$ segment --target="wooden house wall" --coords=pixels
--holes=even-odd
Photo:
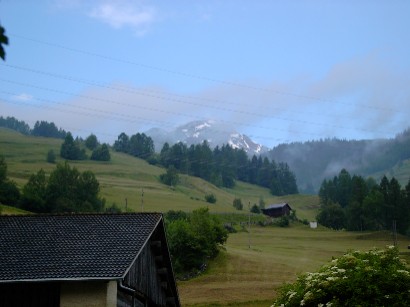
[[[262,210],[264,214],[269,216],[272,217],[279,217],[287,215],[290,215],[290,207],[288,206],[282,206],[284,207],[272,208],[264,209]]]
[[[161,282],[159,274],[157,272],[158,267],[157,267],[154,253],[153,253],[149,243],[141,251],[140,255],[126,276],[124,280],[124,284],[129,287],[137,290],[137,291],[146,295],[149,301],[151,301],[159,306],[166,306],[166,293],[161,286]]]

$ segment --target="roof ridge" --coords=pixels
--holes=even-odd
[[[5,215],[0,214],[0,218],[3,217],[29,217],[56,216],[111,216],[132,215],[149,215],[158,214],[163,215],[163,213],[161,212],[122,212],[118,213],[112,212],[63,212],[59,213],[38,213],[16,214],[3,214]]]

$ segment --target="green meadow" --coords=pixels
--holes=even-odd
[[[307,195],[298,195],[287,197],[275,197],[271,195],[268,189],[245,183],[239,182],[234,189],[221,189],[199,178],[181,175],[181,182],[175,189],[160,183],[159,176],[166,171],[161,167],[150,165],[146,161],[132,157],[128,155],[111,151],[111,162],[99,162],[87,160],[83,161],[70,161],[69,164],[81,171],[90,170],[96,175],[101,187],[101,194],[106,200],[108,206],[115,203],[124,211],[127,203],[127,209],[131,211],[148,211],[165,212],[169,210],[178,210],[191,211],[201,207],[208,206],[211,212],[245,213],[236,210],[232,205],[234,198],[241,198],[245,209],[249,206],[259,202],[260,197],[264,198],[265,204],[287,202],[296,209],[300,218],[313,219],[315,215],[311,209],[319,207],[317,196]],[[8,168],[8,176],[22,188],[30,176],[42,168],[49,175],[56,165],[46,162],[47,151],[52,150],[58,155],[63,140],[49,138],[26,136],[8,129],[0,128],[0,154],[5,157]],[[218,201],[214,204],[207,203],[203,197],[209,193],[213,193]],[[57,163],[65,161],[57,158]]]
[[[237,227],[241,231],[229,235],[225,248],[215,260],[210,263],[206,271],[198,277],[190,280],[178,282],[180,296],[183,306],[270,306],[277,292],[278,287],[284,283],[294,281],[299,273],[317,270],[321,265],[351,249],[367,250],[376,247],[382,248],[393,243],[391,234],[387,232],[373,233],[368,232],[358,233],[342,231],[335,231],[324,228],[312,229],[300,223],[292,223],[289,227],[265,226]],[[209,183],[198,178],[182,175],[180,184],[173,189],[159,182],[159,175],[165,172],[163,168],[151,165],[144,161],[121,153],[111,152],[112,161],[108,162],[80,161],[68,163],[81,171],[90,170],[96,175],[101,187],[101,194],[106,200],[108,206],[114,203],[124,211],[127,203],[127,211],[148,211],[165,212],[169,210],[181,210],[189,212],[206,205],[212,212],[220,215],[224,222],[246,221],[248,208],[263,198],[266,204],[287,202],[294,209],[299,219],[314,220],[319,207],[317,195],[295,195],[279,197],[272,196],[268,189],[240,182],[232,189],[220,189]],[[48,175],[56,166],[46,162],[46,154],[51,148],[58,155],[62,140],[22,135],[11,130],[0,128],[0,154],[5,157],[8,168],[8,177],[16,182],[21,189],[31,175],[42,168]],[[398,244],[403,257],[410,260],[407,237],[399,237]],[[26,212],[11,207],[0,206],[0,214],[21,214]],[[244,205],[244,211],[236,211],[232,205],[234,198],[241,198]],[[214,205],[205,202],[204,195],[212,192],[218,200]],[[260,215],[252,215],[253,222],[264,218]],[[57,162],[65,162],[57,157]]]
[[[192,280],[179,282],[179,291],[181,299],[185,306],[271,306],[278,289],[283,283],[295,281],[299,273],[316,271],[320,266],[350,250],[368,250],[374,248],[382,249],[389,245],[393,245],[393,238],[389,232],[358,232],[334,231],[323,228],[312,229],[308,226],[296,223],[287,228],[275,227],[251,227],[249,232],[241,232],[230,234],[226,248],[210,266],[206,273]],[[410,253],[407,248],[410,239],[403,237],[398,237],[398,246],[403,257],[410,261]]]

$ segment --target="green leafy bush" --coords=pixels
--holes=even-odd
[[[96,147],[93,151],[91,156],[91,160],[102,161],[110,161],[111,159],[110,152],[109,154],[109,149],[107,144],[103,144],[100,146]]]
[[[278,298],[272,306],[330,306],[334,307],[343,306],[410,306],[410,272],[404,261],[399,258],[398,248],[391,246],[383,250],[374,249],[367,252],[354,251],[347,253],[341,257],[333,259],[330,263],[323,266],[318,272],[301,275],[295,283],[286,285],[281,290]]]
[[[277,221],[277,225],[281,227],[288,227],[290,223],[289,218],[288,216],[284,216],[280,217]]]
[[[47,158],[46,159],[48,163],[55,163],[56,161],[56,156],[55,152],[51,149],[50,149],[47,154]]]
[[[208,194],[206,194],[205,197],[206,202],[211,203],[216,203],[216,196],[212,193]]]
[[[259,207],[257,207],[259,206],[255,204],[251,207],[250,211],[253,213],[257,214],[261,213],[261,211]]]
[[[189,215],[181,211],[170,211],[165,215],[166,229],[173,266],[177,274],[198,270],[202,266],[206,264],[207,260],[215,257],[219,251],[219,247],[223,245],[227,239],[228,233],[216,215],[211,215],[208,208],[200,208],[195,210]]]
[[[160,177],[160,181],[165,184],[171,186],[176,186],[179,182],[180,180],[177,169],[172,165],[170,166],[169,166],[165,174],[161,174]]]
[[[233,201],[233,207],[237,209],[238,210],[243,210],[243,204],[240,198],[235,198]]]

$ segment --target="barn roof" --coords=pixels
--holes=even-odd
[[[272,204],[264,208],[267,209],[277,209],[282,208],[286,206],[288,206],[291,210],[291,208],[288,203],[282,203],[278,204]]]
[[[134,261],[162,219],[162,215],[158,213],[129,213],[125,214],[82,214],[48,215],[0,216],[0,282],[40,280],[113,280],[123,278]]]

